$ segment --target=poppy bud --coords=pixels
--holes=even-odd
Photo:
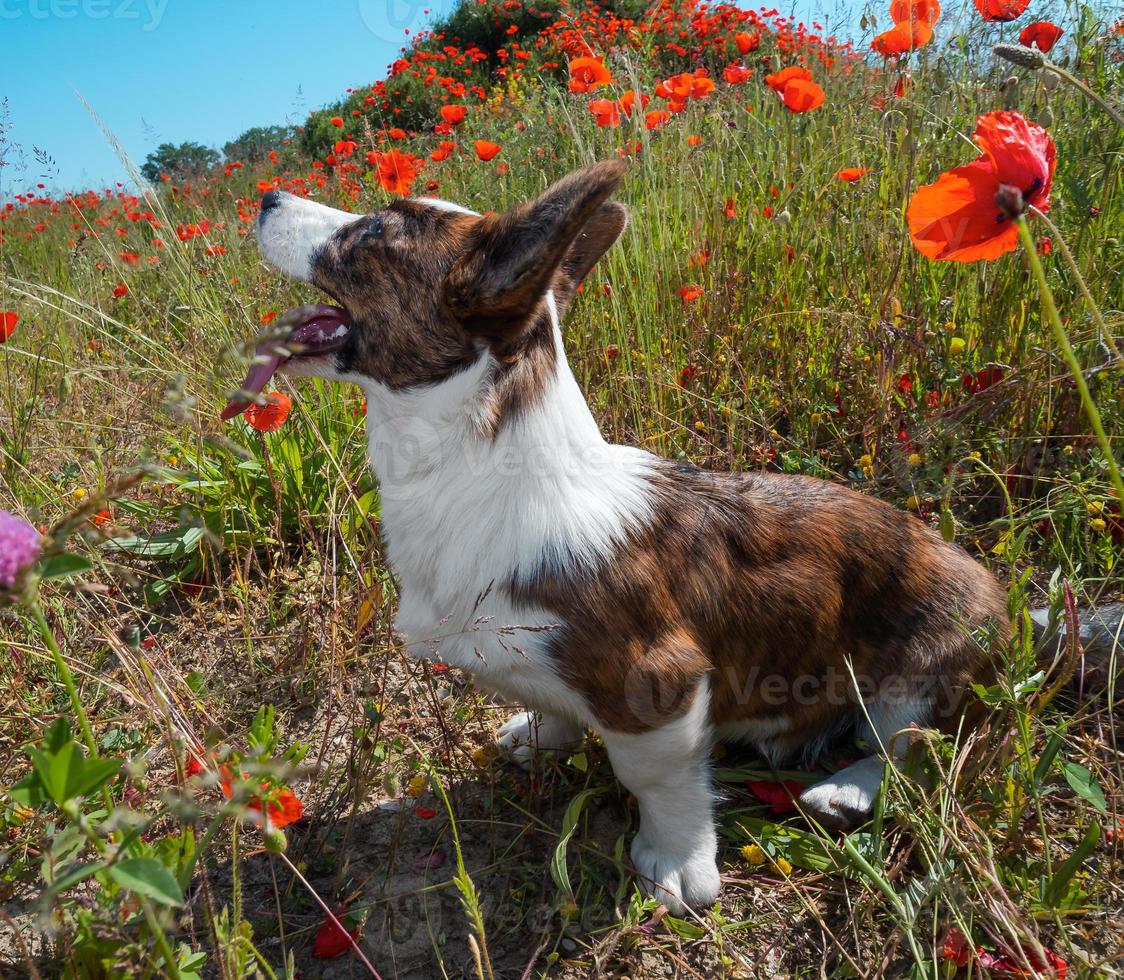
[[[1039,125],[1048,130],[1053,127],[1055,120],[1054,114],[1050,106],[1045,106],[1039,116],[1037,121]]]
[[[996,44],[993,49],[996,55],[1016,65],[1032,70],[1041,70],[1046,64],[1046,58],[1041,52],[1021,45]]]
[[[263,833],[264,847],[267,852],[274,854],[278,854],[284,852],[287,847],[287,840],[284,831],[278,828],[271,827]]]
[[[1043,88],[1047,91],[1052,91],[1056,89],[1061,81],[1058,75],[1049,72],[1042,75],[1041,80]]]
[[[1026,205],[1022,193],[1018,188],[1008,184],[1001,184],[995,198],[995,202],[1002,213],[1012,220],[1018,218],[1024,213]]]
[[[782,225],[788,225],[791,223],[792,219],[791,213],[786,209],[776,215],[776,222]]]

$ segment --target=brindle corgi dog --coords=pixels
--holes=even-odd
[[[957,725],[967,684],[990,677],[1010,635],[1004,593],[988,571],[912,516],[828,481],[769,473],[713,473],[605,441],[568,366],[562,342],[563,317],[581,282],[627,227],[627,210],[610,199],[627,166],[610,160],[580,170],[508,213],[485,216],[434,198],[399,200],[372,214],[355,215],[274,190],[263,198],[257,231],[264,257],[284,274],[313,284],[339,304],[303,307],[288,318],[285,336],[264,345],[226,417],[243,410],[277,370],[358,384],[366,395],[370,461],[379,481],[387,558],[401,588],[397,625],[410,652],[465,668],[485,687],[528,708],[503,725],[501,743],[525,762],[534,750],[572,747],[590,726],[602,737],[617,777],[639,800],[640,826],[630,856],[644,886],[674,910],[713,903],[720,888],[708,755],[716,738],[747,740],[773,762],[814,755],[833,737],[852,732],[876,752],[804,791],[799,802],[806,814],[826,825],[843,826],[865,819],[875,802],[886,758],[899,758],[906,728]]]

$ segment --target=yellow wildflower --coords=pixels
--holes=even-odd
[[[87,496],[87,492],[85,488],[81,487],[76,487],[71,492],[71,496],[76,500],[80,501]]]
[[[765,864],[768,859],[766,855],[760,846],[755,844],[750,844],[742,847],[740,851],[742,857],[746,862],[752,866],[760,866]]]
[[[1106,531],[1107,525],[1106,521],[1100,518],[1095,518],[1089,521],[1089,525],[1092,530],[1098,532]]]
[[[416,799],[422,795],[426,788],[427,784],[427,776],[423,774],[418,774],[411,778],[408,783],[405,793],[408,797]]]
[[[771,869],[786,876],[791,874],[793,868],[790,862],[783,857],[777,857],[770,865]]]
[[[907,457],[907,461],[910,466],[916,467],[922,464],[922,458],[919,453],[914,452]]]
[[[954,355],[961,353],[966,348],[966,341],[960,337],[954,337],[950,340],[949,347],[950,353]]]

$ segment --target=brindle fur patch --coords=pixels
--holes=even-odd
[[[820,480],[772,474],[719,474],[662,461],[655,481],[656,519],[600,570],[572,577],[551,573],[509,587],[517,599],[549,609],[565,625],[551,636],[553,659],[561,676],[587,699],[599,721],[611,730],[637,732],[661,725],[682,713],[700,679],[709,673],[712,720],[719,726],[748,720],[766,723],[787,717],[790,727],[773,745],[794,752],[856,715],[857,699],[848,660],[866,698],[879,691],[891,700],[932,699],[932,724],[952,725],[967,683],[993,676],[993,660],[1009,637],[1005,603],[1000,586],[984,568],[915,519],[878,500]],[[972,630],[995,638],[978,644]]]

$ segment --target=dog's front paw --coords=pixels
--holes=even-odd
[[[800,806],[812,817],[821,824],[832,829],[847,830],[865,822],[872,814],[881,785],[884,761],[876,757],[868,757],[836,773],[827,779],[808,788],[799,797]]]
[[[510,756],[512,760],[525,769],[532,769],[537,753],[565,751],[575,746],[581,741],[584,731],[581,725],[571,720],[530,711],[525,711],[516,714],[501,727],[497,739],[499,747]]]
[[[672,915],[682,915],[686,908],[702,909],[712,905],[719,895],[720,878],[716,862],[716,842],[713,837],[692,851],[684,853],[672,852],[653,846],[640,832],[634,840],[630,852],[633,865],[639,877],[642,891],[667,906]]]

